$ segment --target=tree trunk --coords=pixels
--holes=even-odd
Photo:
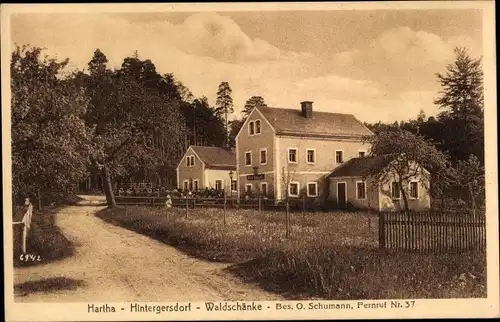
[[[116,200],[115,202],[114,192],[112,188],[111,178],[108,166],[104,164],[102,169],[105,182],[104,183],[104,191],[106,196],[107,206],[111,208],[116,207]]]
[[[405,189],[403,187],[402,182],[399,182],[401,194],[402,194],[404,205],[404,211],[408,211],[409,210],[408,203],[408,198],[406,194]]]
[[[228,122],[228,114],[227,107],[226,105],[225,112],[225,126],[226,134],[225,132],[226,136],[226,148],[229,148],[229,139]]]
[[[42,210],[42,196],[39,188],[37,191],[38,210]]]

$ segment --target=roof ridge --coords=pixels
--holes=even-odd
[[[301,110],[299,109],[293,108],[275,107],[270,106],[266,106],[264,107],[257,107],[257,109],[274,109],[287,110],[301,112]],[[315,110],[313,113],[313,114],[318,113],[328,114],[347,115],[355,117],[354,114],[350,113],[346,113],[334,112],[321,111]],[[356,119],[360,122],[362,122],[358,120],[359,119]]]

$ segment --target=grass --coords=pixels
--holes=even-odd
[[[484,253],[455,254],[429,254],[390,252],[378,249],[376,216],[364,213],[292,213],[290,239],[285,238],[285,214],[281,212],[260,212],[253,210],[233,210],[227,212],[227,223],[224,228],[221,209],[191,209],[187,219],[183,209],[170,209],[168,213],[163,209],[149,207],[129,207],[103,210],[97,214],[102,219],[163,241],[199,258],[233,263],[229,270],[246,281],[254,282],[271,291],[278,292],[290,298],[361,299],[405,298],[457,298],[486,296],[486,261]]]
[[[13,225],[14,261],[14,267],[38,265],[69,257],[74,253],[74,246],[61,232],[55,223],[55,214],[61,208],[52,206],[53,207],[46,207],[41,211],[33,210],[31,229],[29,231],[27,247],[27,254],[36,255],[40,256],[41,261],[21,261],[20,258],[21,253],[22,225]],[[25,211],[25,207],[15,207],[13,221],[20,221]]]

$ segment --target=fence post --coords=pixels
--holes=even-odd
[[[32,211],[33,207],[30,201],[28,201],[28,208],[26,212],[23,217],[22,224],[23,224],[22,241],[22,252],[23,254],[27,252],[27,242],[28,234],[31,224]]]
[[[305,213],[306,209],[306,201],[305,194],[303,194],[302,199],[302,212]]]
[[[288,239],[290,236],[290,215],[289,202],[290,201],[286,200],[286,238]]]
[[[226,226],[226,194],[224,191],[224,204],[223,219],[223,225]]]
[[[262,201],[261,196],[259,193],[258,200],[258,204],[259,212],[263,211],[262,210]]]
[[[385,244],[385,215],[383,212],[379,212],[379,221],[378,234],[379,244],[379,248],[383,249],[386,245]]]
[[[186,209],[185,218],[188,219],[188,213],[189,209],[188,211],[189,205],[189,197],[190,196],[186,195]]]

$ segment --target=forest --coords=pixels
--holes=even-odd
[[[113,182],[148,181],[175,189],[176,165],[189,145],[197,145],[234,147],[235,137],[249,112],[255,107],[266,106],[264,98],[256,95],[248,99],[239,117],[235,115],[231,88],[228,82],[213,85],[218,98],[212,107],[206,97],[197,97],[171,73],[160,74],[150,59],[140,59],[138,53],[124,59],[120,68],[109,68],[106,54],[96,49],[85,70],[66,70],[69,60],[60,61],[46,56],[41,48],[18,45],[12,53],[10,69],[11,74],[12,172],[14,200],[22,200],[27,196],[44,203],[56,202],[76,193],[80,182],[86,180],[90,173],[100,173],[104,179],[104,190],[110,207],[114,204]],[[455,48],[456,60],[436,73],[436,80],[441,84],[441,91],[432,103],[440,107],[439,115],[427,117],[422,111],[412,119],[387,124],[383,123],[365,124],[375,133],[373,154],[401,153],[417,159],[430,169],[433,177],[433,195],[444,204],[446,200],[462,201],[473,206],[484,204],[484,118],[483,79],[481,58],[471,58],[466,48]]]

